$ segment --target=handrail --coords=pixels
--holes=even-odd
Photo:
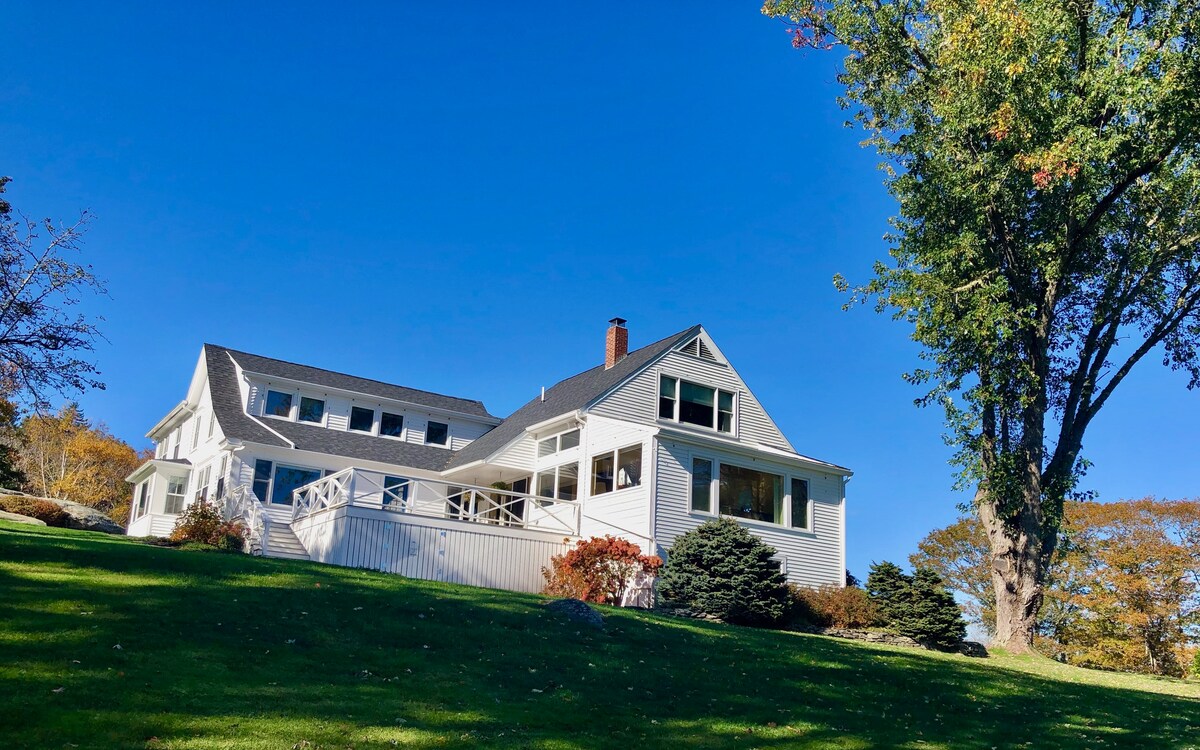
[[[266,544],[267,528],[267,520],[263,512],[261,503],[249,488],[235,482],[235,478],[231,474],[226,481],[226,495],[222,498],[223,512],[226,520],[240,520],[245,524],[247,532],[246,543],[246,551],[255,555],[261,555]]]
[[[458,520],[490,525],[578,535],[581,517],[581,504],[575,501],[560,500],[495,488],[457,484],[420,478],[389,475],[382,472],[351,467],[322,478],[296,489],[293,493],[293,522],[320,511],[348,505],[371,508],[420,516]]]

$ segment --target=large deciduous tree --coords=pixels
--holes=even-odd
[[[884,159],[887,187],[897,200],[890,263],[876,263],[874,279],[854,289],[855,300],[871,299],[912,326],[927,363],[906,377],[927,389],[919,402],[944,405],[961,469],[988,537],[996,599],[996,642],[1018,652],[1030,649],[1064,510],[1086,465],[1081,453],[1086,430],[1134,366],[1151,354],[1200,383],[1197,342],[1200,331],[1200,162],[1200,14],[1195,0],[767,0],[763,12],[787,20],[796,47],[844,48],[843,101]]]
[[[1150,498],[1108,503],[1089,501],[1068,504],[1056,554],[1048,573],[1045,600],[1039,616],[1040,647],[1065,661],[1083,666],[1181,676],[1189,667],[1188,644],[1200,640],[1200,500],[1165,501]],[[910,562],[942,572],[951,588],[985,603],[975,611],[987,625],[986,591],[978,583],[990,574],[990,563],[979,552],[987,547],[986,531],[973,516],[929,533]]]
[[[91,267],[76,260],[89,216],[86,212],[71,225],[59,225],[49,220],[31,221],[15,213],[11,205],[2,197],[10,178],[0,176],[0,393],[34,405],[36,410],[43,411],[52,393],[62,394],[104,387],[92,362],[87,356],[100,334],[94,318],[77,311],[77,306],[86,296],[105,293],[105,285],[95,277]]]

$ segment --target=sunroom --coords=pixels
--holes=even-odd
[[[189,460],[157,458],[146,461],[125,479],[134,487],[133,498],[127,532],[131,536],[168,536],[185,504],[187,489],[192,466]]]

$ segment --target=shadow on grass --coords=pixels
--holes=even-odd
[[[0,747],[315,747],[470,746],[576,748],[644,746],[737,747],[1109,747],[1186,748],[1200,746],[1200,701],[1056,680],[963,658],[877,648],[815,637],[666,619],[640,612],[609,610],[606,632],[583,629],[547,613],[538,597],[433,583],[313,564],[161,549],[117,539],[0,527]]]

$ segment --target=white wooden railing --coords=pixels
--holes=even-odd
[[[428,517],[448,519],[506,527],[578,535],[581,515],[579,502],[541,497],[494,488],[455,484],[419,478],[396,476],[358,468],[348,468],[298,488],[293,494],[293,522],[318,512],[346,505]]]
[[[262,504],[250,489],[244,485],[235,483],[235,479],[232,475],[226,479],[226,494],[221,500],[223,516],[228,520],[241,520],[247,528],[246,551],[254,555],[261,555],[266,545],[269,532],[269,521],[263,512]]]

